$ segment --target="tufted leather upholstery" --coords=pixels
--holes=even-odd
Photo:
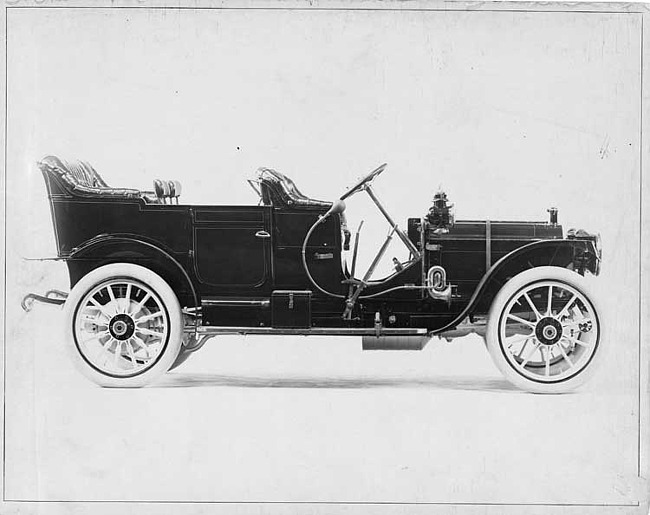
[[[153,192],[142,192],[136,189],[122,188],[111,188],[88,162],[76,160],[69,161],[53,156],[47,156],[38,163],[39,168],[46,177],[55,179],[68,193],[81,196],[118,198],[144,198],[147,202],[157,203],[158,199]]]
[[[294,182],[289,178],[281,173],[269,168],[259,168],[257,173],[263,204],[277,207],[299,209],[326,209],[333,205],[329,202],[312,199],[307,197],[299,191]]]

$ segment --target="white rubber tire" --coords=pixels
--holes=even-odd
[[[157,274],[142,266],[126,263],[118,263],[102,266],[92,271],[82,278],[74,287],[66,300],[64,308],[64,337],[67,350],[78,370],[86,377],[102,387],[125,388],[133,388],[145,386],[153,382],[168,370],[177,357],[181,348],[183,333],[183,318],[181,308],[176,295],[167,283]],[[82,354],[76,342],[74,327],[79,304],[88,292],[105,281],[114,278],[131,279],[143,283],[154,291],[161,300],[168,317],[169,329],[166,342],[153,364],[135,376],[119,377],[106,374],[90,364]]]
[[[604,353],[600,312],[587,280],[575,272],[563,268],[550,266],[543,266],[524,271],[510,279],[501,289],[493,300],[489,313],[485,339],[488,350],[495,365],[510,382],[520,388],[534,393],[555,394],[570,392],[579,387],[592,377],[602,359]],[[499,330],[500,321],[504,310],[510,301],[517,293],[528,285],[545,280],[557,281],[569,285],[583,294],[592,306],[596,316],[595,322],[597,331],[596,349],[587,364],[572,376],[557,382],[541,382],[528,378],[518,371],[506,358],[500,341]]]

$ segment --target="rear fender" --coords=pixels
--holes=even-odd
[[[132,235],[100,235],[74,249],[69,256],[65,258],[69,271],[71,289],[84,276],[94,269],[107,264],[119,262],[136,264],[146,267],[159,275],[169,284],[176,294],[182,307],[200,308],[200,300],[195,287],[186,270],[170,251],[160,245]]]

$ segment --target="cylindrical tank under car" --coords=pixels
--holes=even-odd
[[[362,350],[422,350],[431,337],[426,335],[408,336],[401,336],[389,335],[383,336],[362,336]]]

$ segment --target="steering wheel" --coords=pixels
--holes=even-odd
[[[341,196],[339,200],[344,200],[354,194],[362,190],[365,185],[368,184],[384,171],[387,166],[387,163],[384,163],[361,179],[352,187]]]

